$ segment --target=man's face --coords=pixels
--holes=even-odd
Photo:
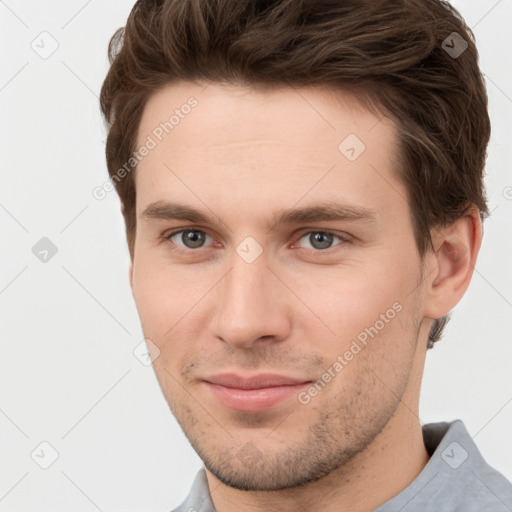
[[[371,114],[348,95],[338,94],[339,101],[321,89],[286,89],[264,93],[214,84],[207,87],[185,83],[164,88],[149,99],[141,121],[137,148],[152,139],[156,144],[139,164],[136,174],[137,229],[131,283],[144,334],[156,347],[155,372],[172,412],[209,471],[226,484],[243,489],[267,490],[291,487],[319,479],[363,452],[392,419],[398,427],[412,421],[414,405],[402,407],[401,398],[419,392],[420,364],[426,348],[421,262],[415,244],[404,185],[396,178],[397,158],[395,125],[388,119]],[[220,374],[234,374],[246,378],[269,373],[299,380],[296,386],[273,386],[264,390],[241,390],[210,383]],[[335,219],[295,215],[282,220],[283,213],[328,205],[367,215]],[[167,202],[199,211],[204,218],[173,218]],[[173,127],[165,132],[161,126],[174,112]],[[192,95],[198,103],[191,108],[183,107]]]

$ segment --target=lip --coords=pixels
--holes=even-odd
[[[302,384],[311,381],[304,379],[296,378],[275,374],[260,374],[250,377],[243,377],[233,373],[226,373],[209,376],[203,379],[204,381],[226,387],[245,390],[258,389],[279,386]]]
[[[233,373],[216,375],[202,379],[215,398],[228,408],[246,412],[258,412],[271,408],[298,392],[312,381],[274,374],[261,374],[246,378]]]

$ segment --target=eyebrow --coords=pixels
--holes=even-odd
[[[273,217],[273,225],[270,229],[271,232],[278,225],[287,225],[328,221],[375,222],[377,218],[375,211],[357,205],[347,205],[331,202],[326,202],[320,204],[301,208],[277,210]],[[166,220],[185,220],[194,223],[220,223],[199,210],[184,204],[161,200],[149,204],[141,214],[141,218],[145,220],[155,219]]]

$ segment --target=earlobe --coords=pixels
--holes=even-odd
[[[436,269],[427,280],[427,285],[425,301],[425,317],[435,319],[440,318],[451,311],[462,298],[468,287],[472,277],[482,239],[482,227],[480,213],[475,207],[467,215],[459,219],[447,227],[436,230],[432,237],[434,245],[434,250],[431,256]]]

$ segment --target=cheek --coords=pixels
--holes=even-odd
[[[147,257],[141,254],[136,256],[133,272],[133,294],[142,324],[153,331],[157,332],[160,338],[167,332],[162,330],[166,325],[168,330],[196,303],[198,294],[204,294],[203,288],[200,284],[200,279],[191,279],[189,275],[178,266],[172,266]]]
[[[360,336],[361,341],[391,336],[395,337],[396,333],[411,329],[409,322],[405,322],[404,318],[417,316],[418,298],[416,293],[411,293],[418,284],[419,270],[414,262],[400,261],[381,257],[376,265],[364,264],[345,268],[318,276],[311,280],[315,284],[302,289],[300,294],[308,305],[318,316],[334,335],[326,329],[327,339],[335,340],[336,350],[344,349]]]
[[[172,333],[173,326],[179,321],[181,309],[180,305],[184,300],[181,283],[170,278],[168,270],[164,271],[144,262],[142,257],[134,264],[133,275],[133,295],[142,327],[145,337],[151,339],[162,351],[163,345],[163,340]]]
[[[218,280],[218,273],[212,274],[210,270],[208,275],[185,267],[173,266],[148,259],[140,258],[134,266],[133,279],[133,294],[144,334],[148,338],[158,347],[160,354],[153,364],[158,376],[167,382],[166,387],[173,386],[174,380],[167,374],[166,370],[174,374],[182,368],[192,352],[197,351],[197,343],[201,339],[202,329],[208,317],[211,305],[211,296],[208,295]]]
[[[162,334],[162,330],[165,324],[172,320],[167,315],[167,308],[165,304],[168,298],[167,294],[169,291],[162,281],[153,279],[139,271],[134,277],[134,288],[133,295],[142,325],[146,336],[149,337],[157,335],[159,338]]]

